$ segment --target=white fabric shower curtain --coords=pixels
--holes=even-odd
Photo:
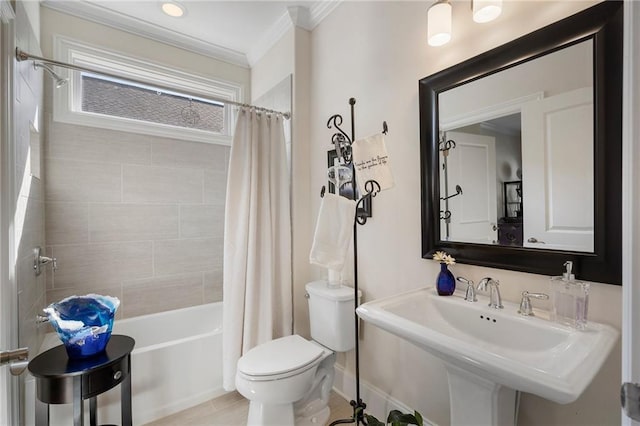
[[[223,296],[223,385],[226,390],[234,390],[237,360],[247,351],[257,345],[292,333],[292,296],[290,186],[284,137],[283,118],[243,108],[238,113],[236,128],[230,155],[225,214]]]

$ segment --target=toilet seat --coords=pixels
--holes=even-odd
[[[321,359],[325,351],[321,346],[313,343],[297,335],[291,335],[262,344],[250,350],[240,358],[237,365],[238,373],[249,380],[258,381],[277,380],[296,375],[313,366]]]

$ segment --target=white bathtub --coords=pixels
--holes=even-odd
[[[222,383],[222,302],[210,304],[116,321],[114,325],[113,334],[123,334],[133,337],[136,342],[131,361],[133,424],[140,425],[155,420],[224,394]],[[120,424],[120,390],[119,386],[98,397],[98,424],[111,423]],[[72,404],[50,405],[51,425],[72,424]],[[41,349],[42,352],[61,343],[56,334],[51,332],[46,337]],[[33,396],[27,399],[27,412],[33,414]],[[32,394],[33,383],[27,387],[27,395]],[[88,401],[84,410],[88,421]],[[33,416],[27,415],[27,421]]]

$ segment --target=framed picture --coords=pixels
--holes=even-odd
[[[338,194],[352,200],[359,200],[360,194],[356,182],[355,170],[351,164],[345,167],[351,168],[350,173],[351,179],[347,181],[338,188]],[[366,197],[359,207],[356,213],[357,217],[372,217],[372,208],[371,197]],[[334,166],[334,162],[337,157],[337,152],[334,149],[327,151],[327,158],[328,170]],[[328,191],[335,194],[336,190],[335,186],[330,180],[328,184]]]

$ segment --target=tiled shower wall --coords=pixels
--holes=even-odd
[[[223,229],[225,193],[229,147],[220,145],[177,140],[61,123],[49,119],[48,139],[45,154],[46,184],[46,216],[45,227],[48,253],[57,258],[59,270],[48,276],[46,297],[48,304],[73,294],[99,293],[119,297],[122,303],[119,312],[121,319],[222,300]]]
[[[14,88],[15,102],[13,103],[15,144],[13,148],[14,158],[14,199],[11,208],[13,215],[15,254],[15,277],[18,295],[18,316],[19,346],[29,347],[34,354],[37,350],[44,336],[45,329],[36,325],[36,314],[40,314],[45,302],[45,277],[48,272],[46,267],[43,274],[36,276],[33,268],[35,247],[44,246],[45,236],[44,228],[45,216],[44,187],[41,172],[41,152],[44,132],[42,120],[43,85],[42,72],[35,69],[30,62],[19,62],[15,64]],[[16,46],[38,55],[41,50],[23,3],[19,1],[16,5]],[[23,375],[20,380],[25,380]]]

